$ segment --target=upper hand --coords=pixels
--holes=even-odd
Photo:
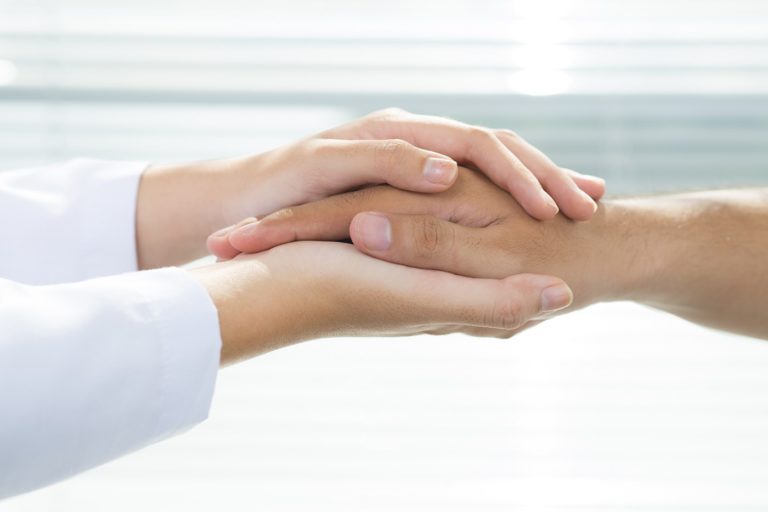
[[[377,112],[295,143],[257,156],[229,161],[227,165],[238,170],[231,199],[223,206],[230,223],[248,216],[261,216],[285,207],[301,204],[366,185],[385,183],[404,190],[429,193],[445,191],[454,184],[457,174],[457,162],[480,170],[502,189],[510,193],[531,216],[540,219],[553,218],[560,210],[570,218],[582,220],[590,218],[596,209],[595,201],[606,192],[603,180],[558,167],[546,156],[513,132],[473,126],[444,118],[412,114],[396,109]]]
[[[576,219],[589,218],[595,210],[595,200],[605,192],[602,180],[560,169],[545,156],[511,132],[490,130],[440,118],[415,115],[396,110],[378,112],[287,146],[257,155],[195,163],[152,166],[144,172],[138,192],[136,225],[137,257],[141,268],[152,268],[188,262],[205,254],[205,240],[215,230],[220,238],[227,232],[221,229],[246,217],[262,216],[283,208],[316,200],[366,185],[386,183],[404,190],[428,193],[441,192],[451,187],[457,176],[456,160],[478,168],[517,199],[531,215],[540,219],[553,217],[559,211],[552,198],[556,200],[565,214]]]

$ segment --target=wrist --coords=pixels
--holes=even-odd
[[[663,234],[656,227],[662,224],[661,215],[642,200],[630,199],[602,201],[593,220],[578,224],[576,230],[583,266],[577,267],[574,277],[574,290],[579,304],[586,305],[594,303],[627,300],[640,301],[656,287],[659,280],[663,278],[663,270],[666,259],[661,252],[666,245],[657,239]]]
[[[245,217],[248,211],[253,190],[257,188],[258,173],[254,170],[257,157],[237,158],[193,163],[150,166],[142,176],[138,193],[136,217],[137,249],[140,268],[145,269],[185,263],[206,254],[205,242],[210,233]]]
[[[329,300],[329,294],[319,292],[328,286],[325,278],[308,275],[293,265],[283,266],[286,260],[277,254],[265,254],[242,256],[232,260],[190,270],[190,274],[207,290],[218,313],[222,343],[221,364],[228,365],[266,352],[311,339],[324,337],[330,334],[339,318],[337,301]]]

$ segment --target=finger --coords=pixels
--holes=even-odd
[[[567,168],[563,168],[571,177],[571,178],[577,185],[577,186],[595,200],[599,200],[606,194],[606,184],[604,179],[595,176],[587,175],[578,172]]]
[[[478,228],[460,225],[428,215],[417,215],[365,212],[355,216],[350,226],[350,235],[353,243],[361,252],[382,260],[410,267],[439,270],[468,277],[503,278],[516,271],[515,257],[504,250],[495,242],[496,236],[492,227]],[[499,266],[499,261],[508,263],[503,267]]]
[[[363,135],[378,138],[390,138],[399,137],[416,146],[428,149],[449,156],[459,162],[470,162],[473,166],[478,168],[500,187],[510,192],[513,196],[529,214],[538,219],[546,219],[554,217],[558,211],[557,205],[524,163],[497,138],[491,131],[444,118],[411,114],[400,111],[386,111],[381,113],[377,113],[367,118]],[[327,132],[325,136],[361,136],[361,127],[355,124]]]
[[[206,242],[207,248],[211,254],[215,255],[218,259],[223,260],[231,259],[242,252],[234,248],[229,242],[229,234],[240,227],[257,221],[256,217],[250,217],[245,219],[237,224],[226,227],[210,235]]]
[[[571,304],[573,297],[571,290],[561,279],[550,276],[523,274],[496,279],[466,277],[436,270],[428,270],[387,263],[377,259],[365,257],[356,250],[346,265],[363,279],[356,284],[356,296],[366,289],[375,291],[376,302],[374,306],[358,299],[351,301],[347,306],[357,311],[353,313],[358,320],[380,325],[384,318],[394,319],[395,325],[407,325],[407,332],[428,332],[437,328],[449,328],[455,332],[471,327],[508,330],[520,328],[528,322],[549,312],[561,310]],[[322,244],[316,242],[300,242],[296,244]]]
[[[468,153],[469,158],[482,169],[487,169],[486,173],[496,184],[509,191],[512,195],[528,213],[535,218],[542,220],[550,219],[558,213],[559,208],[554,197],[546,189],[541,181],[514,153],[510,151],[493,135],[485,130],[472,131],[474,143]],[[495,171],[495,169],[507,169],[502,172]]]
[[[227,233],[227,245],[239,252],[250,253],[260,252],[279,245],[300,240],[343,240],[349,238],[349,226],[354,216],[359,212],[371,209],[408,213],[427,212],[440,216],[446,216],[442,204],[432,196],[405,192],[383,186],[363,189],[331,197],[312,203],[284,209],[262,218],[257,222],[250,223]]]
[[[380,259],[412,267],[441,270],[466,276],[489,277],[488,260],[495,257],[490,243],[485,251],[477,251],[478,247],[483,245],[484,229],[463,226],[428,215],[415,215],[368,212],[364,212],[355,216],[349,228],[351,240],[363,252]]]
[[[558,166],[542,152],[513,132],[506,130],[496,130],[495,134],[504,145],[521,158],[545,189],[557,202],[564,214],[575,220],[589,220],[597,209],[596,203],[589,194],[582,190],[569,174]]]
[[[400,189],[427,193],[443,191],[449,188],[455,181],[458,174],[457,163],[445,155],[419,148],[403,140],[398,139],[378,140],[348,140],[316,139],[311,142],[310,163],[313,175],[307,178],[319,184],[319,193],[324,196],[362,185],[386,183]]]
[[[529,274],[521,274],[498,280],[470,278],[444,273],[435,273],[433,280],[418,279],[421,288],[413,290],[413,300],[420,304],[426,304],[430,301],[436,301],[429,315],[437,323],[457,324],[487,329],[503,330],[507,331],[521,328],[529,321],[545,313],[564,309],[571,304],[573,296],[569,287],[561,280],[555,277]]]

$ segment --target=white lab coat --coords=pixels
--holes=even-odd
[[[139,178],[146,164],[77,160],[62,165],[0,173],[0,499],[58,481],[185,430],[207,418],[218,367],[221,341],[216,310],[204,288],[182,270],[174,268],[137,272],[135,240],[135,207]]]

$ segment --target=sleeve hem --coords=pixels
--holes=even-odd
[[[220,362],[221,340],[218,313],[205,288],[185,271],[175,267],[145,272],[153,275],[153,290],[148,290],[154,296],[150,302],[158,325],[157,333],[160,350],[160,385],[161,405],[155,431],[157,440],[180,433],[205,420],[208,416]],[[164,285],[170,285],[164,290],[155,289],[160,276]]]

